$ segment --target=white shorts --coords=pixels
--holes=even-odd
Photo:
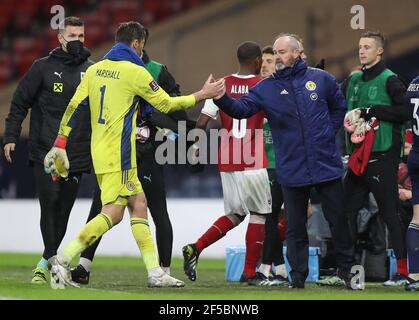
[[[257,169],[255,170],[249,170],[230,172],[220,172],[222,184],[224,200],[225,214],[239,214],[244,216],[252,212],[260,214],[269,214],[271,211],[271,204],[272,202],[268,175],[266,169]]]

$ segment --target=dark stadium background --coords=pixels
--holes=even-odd
[[[357,41],[363,30],[354,30],[350,28],[351,6],[358,4],[363,5],[366,13],[366,29],[383,31],[389,43],[386,53],[386,63],[408,83],[419,71],[419,35],[418,4],[416,0],[393,1],[389,0],[349,1],[321,0],[317,1],[265,0],[128,0],[111,1],[89,0],[0,0],[0,138],[4,131],[4,120],[8,112],[10,100],[18,80],[27,70],[35,59],[47,55],[50,50],[57,46],[56,31],[50,28],[49,23],[52,16],[49,9],[54,5],[62,5],[65,9],[66,16],[75,15],[82,17],[86,28],[86,46],[92,50],[92,59],[97,62],[112,45],[114,32],[120,22],[130,20],[140,21],[149,29],[151,34],[147,49],[151,57],[167,65],[181,87],[182,93],[188,93],[199,88],[210,72],[219,76],[236,72],[235,49],[244,40],[254,40],[262,46],[271,44],[276,34],[286,31],[299,34],[304,40],[305,49],[310,63],[314,64],[322,58],[326,59],[326,69],[342,81],[357,64]],[[204,197],[223,197],[216,165],[208,166],[201,174],[192,174],[185,165],[181,166],[166,165],[165,169],[167,193],[169,197],[191,198]],[[27,163],[27,146],[28,120],[23,125],[22,136],[13,157],[13,165],[8,165],[2,157],[0,163],[0,198],[35,198],[33,174]],[[80,197],[91,197],[93,176],[85,176],[79,192]],[[195,120],[200,110],[200,105],[189,112]]]

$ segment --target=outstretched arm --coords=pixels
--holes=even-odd
[[[70,101],[68,105],[61,121],[58,135],[67,137],[70,135],[71,131],[75,126],[77,124],[80,112],[83,108],[89,108],[88,87],[88,74],[87,72],[78,86],[75,93]]]
[[[218,99],[214,99],[214,103],[223,111],[233,118],[238,119],[248,118],[262,110],[262,106],[260,97],[258,93],[252,89],[251,89],[249,93],[243,96],[239,99],[235,99],[230,97],[226,94],[224,89],[224,95]]]
[[[142,68],[138,70],[136,77],[133,82],[134,84],[134,90],[136,94],[146,100],[151,105],[158,110],[164,113],[167,113],[192,107],[199,102],[206,99],[212,98],[221,94],[222,89],[224,85],[224,79],[212,82],[212,75],[208,78],[201,90],[187,96],[171,97],[161,88],[157,84],[153,79],[151,75],[147,72],[145,68]]]

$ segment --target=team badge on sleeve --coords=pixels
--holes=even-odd
[[[316,85],[313,81],[309,81],[307,82],[306,82],[305,86],[307,90],[312,91],[314,91],[316,89]]]
[[[135,185],[133,181],[129,181],[126,183],[126,187],[129,191],[133,191],[135,189]]]
[[[154,80],[150,82],[149,85],[153,92],[157,92],[159,88],[159,86],[156,82],[156,80],[155,82]]]
[[[317,93],[311,93],[310,95],[310,99],[314,101],[318,99],[318,97]]]

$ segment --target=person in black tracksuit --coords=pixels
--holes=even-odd
[[[384,39],[380,34],[370,32],[363,35],[360,41],[360,57],[363,67],[361,71],[354,74],[342,84],[342,89],[348,102],[348,109],[362,108],[360,116],[367,121],[374,117],[380,121],[380,126],[375,135],[374,144],[367,167],[359,177],[349,168],[344,181],[345,199],[345,212],[350,221],[352,235],[355,241],[357,232],[357,218],[358,212],[361,208],[366,195],[371,191],[379,207],[379,213],[384,220],[389,231],[391,242],[397,258],[398,272],[395,278],[385,283],[387,285],[400,285],[405,281],[403,276],[407,275],[406,262],[405,235],[398,212],[398,196],[397,173],[403,145],[404,131],[404,123],[411,118],[409,111],[404,105],[404,95],[407,88],[400,79],[386,67],[381,58]],[[355,150],[353,144],[347,138],[347,148],[349,155]],[[374,52],[371,57],[370,51],[377,47],[379,53]],[[366,62],[370,54],[371,63]]]
[[[147,204],[156,227],[156,235],[157,247],[161,266],[165,272],[170,273],[170,267],[172,254],[173,234],[172,227],[167,209],[163,169],[163,166],[158,164],[155,159],[155,151],[160,142],[155,141],[155,135],[160,128],[168,129],[175,133],[178,131],[178,121],[185,120],[188,128],[190,129],[195,127],[195,123],[189,120],[185,111],[177,111],[170,114],[164,114],[156,110],[151,111],[146,114],[139,114],[137,122],[137,129],[147,127],[150,132],[150,137],[141,137],[137,135],[137,141],[136,145],[137,153],[137,173],[147,200]],[[164,65],[150,59],[144,49],[142,59],[147,69],[160,86],[171,96],[181,96],[179,88],[175,80]],[[72,277],[73,281],[84,284],[89,283],[90,271],[90,267],[101,238],[99,238],[95,243],[83,252],[82,252],[79,263],[76,268],[72,269]],[[101,203],[99,187],[96,185],[89,216],[87,221],[89,221],[99,214],[102,207]]]
[[[84,121],[79,121],[73,135],[68,141],[67,152],[70,164],[69,178],[56,183],[52,181],[51,175],[44,173],[44,157],[53,145],[60,122],[66,108],[86,70],[93,62],[88,59],[90,52],[83,47],[84,35],[84,26],[80,19],[73,17],[65,18],[65,28],[60,30],[59,37],[61,46],[53,50],[48,56],[35,61],[29,70],[20,81],[11,101],[10,111],[6,119],[6,126],[4,140],[4,152],[7,160],[12,163],[12,153],[19,138],[23,121],[31,108],[29,140],[29,163],[33,167],[41,211],[40,226],[44,244],[44,251],[41,259],[34,271],[32,283],[45,283],[48,267],[48,260],[55,255],[65,233],[69,216],[76,197],[82,173],[91,171],[90,140],[91,133],[89,112],[83,112]]]

